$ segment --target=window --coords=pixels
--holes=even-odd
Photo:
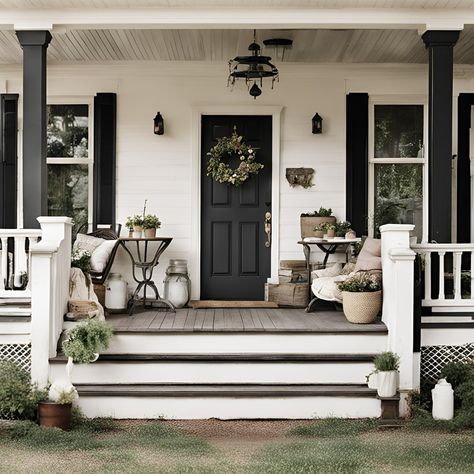
[[[87,231],[88,225],[92,217],[92,177],[93,163],[91,145],[91,103],[68,103],[52,103],[48,105],[47,140],[48,194],[48,214],[54,216],[58,215],[72,217],[74,221],[73,232],[74,236],[80,229]]]
[[[425,106],[421,103],[401,103],[374,101],[371,106],[369,148],[369,205],[370,229],[375,236],[379,236],[379,226],[388,223],[407,223],[415,225],[415,234],[419,241],[424,240],[426,229],[426,176],[424,147],[426,131]]]

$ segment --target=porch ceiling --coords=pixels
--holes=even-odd
[[[53,32],[53,40],[48,49],[48,60],[52,63],[83,61],[92,62],[145,60],[172,61],[206,61],[223,62],[239,54],[244,54],[251,40],[251,32],[247,30],[160,30],[103,29],[99,30],[73,30],[62,33]],[[427,63],[428,56],[418,33],[413,30],[258,30],[258,39],[260,43],[267,38],[286,37],[294,40],[293,48],[284,54],[284,62],[319,63]],[[21,48],[13,31],[0,31],[0,64],[19,64],[22,60]],[[454,50],[455,64],[474,64],[474,28],[468,28],[461,32],[460,39]],[[275,55],[273,49],[265,52],[274,57],[276,62],[282,62]],[[0,0],[3,4],[8,0]]]
[[[473,0],[351,0],[198,0],[75,0],[0,0],[0,8],[21,10],[28,9],[75,8],[121,8],[132,7],[137,8],[160,7],[189,7],[200,6],[219,7],[223,6],[240,7],[250,6],[255,7],[285,7],[322,8],[326,9],[341,8],[452,8],[473,8]]]

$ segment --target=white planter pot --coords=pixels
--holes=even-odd
[[[379,397],[391,397],[395,396],[397,391],[398,385],[398,371],[379,371],[377,379],[377,392]]]
[[[373,389],[377,389],[378,387],[378,373],[373,373],[369,375],[368,380],[368,388]]]

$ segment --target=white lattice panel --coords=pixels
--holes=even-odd
[[[8,360],[16,362],[20,366],[26,370],[30,372],[31,366],[31,346],[28,344],[0,344],[0,360]]]
[[[459,346],[432,346],[422,347],[421,354],[421,377],[428,380],[438,380],[440,372],[445,365],[450,362],[461,362],[470,360],[474,360],[474,344],[471,343]]]

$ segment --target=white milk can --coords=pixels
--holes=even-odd
[[[450,383],[447,382],[446,379],[440,379],[436,385],[432,390],[432,399],[433,403],[432,414],[433,418],[437,420],[452,420],[454,413],[454,392]]]
[[[105,302],[105,306],[108,310],[115,311],[122,311],[126,310],[127,306],[127,284],[122,278],[121,274],[117,273],[110,273],[110,274],[106,282]]]

